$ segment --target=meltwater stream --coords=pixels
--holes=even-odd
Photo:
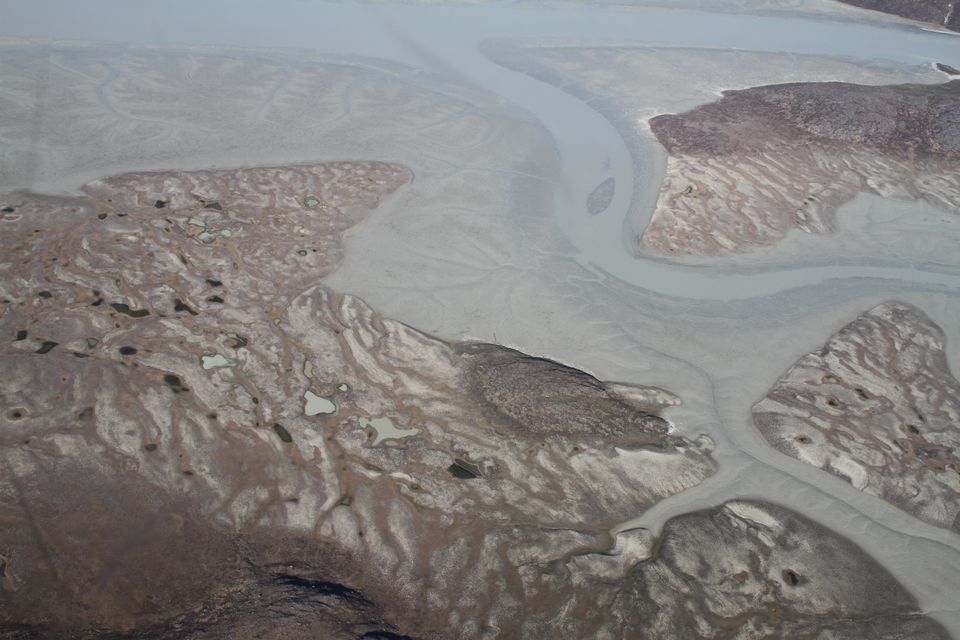
[[[491,39],[574,40],[592,44],[604,43],[741,49],[881,59],[914,65],[934,61],[960,66],[960,37],[905,27],[842,22],[785,13],[765,16],[644,8],[622,9],[585,6],[515,6],[493,2],[474,6],[370,5],[307,3],[296,0],[265,2],[223,0],[201,3],[178,1],[132,5],[125,0],[110,0],[93,4],[59,0],[1,1],[0,35],[49,39],[125,42],[156,45],[208,45],[244,48],[300,48],[325,54],[361,55],[397,61],[491,91],[535,116],[554,137],[563,169],[557,180],[553,216],[571,246],[571,259],[603,278],[612,278],[650,293],[700,300],[746,300],[837,279],[868,278],[955,292],[960,288],[960,274],[894,267],[839,266],[741,271],[676,266],[634,257],[625,245],[624,222],[634,196],[647,198],[656,184],[656,166],[641,167],[636,191],[634,162],[618,132],[590,106],[558,89],[492,63],[479,47]],[[813,468],[773,453],[763,443],[720,435],[716,446],[721,470],[703,485],[664,501],[637,520],[623,525],[657,528],[671,516],[740,496],[766,498],[797,510],[845,534],[886,565],[955,636],[960,638],[960,613],[955,595],[960,592],[960,540],[955,534],[927,526]],[[598,217],[585,214],[586,195],[606,176],[616,177],[617,189],[610,207]],[[749,416],[735,415],[726,420],[749,420]],[[419,274],[405,274],[414,283]]]

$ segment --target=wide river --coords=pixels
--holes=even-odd
[[[634,257],[625,243],[624,225],[633,199],[649,208],[662,167],[653,159],[638,172],[621,136],[597,111],[561,90],[490,62],[478,45],[492,39],[571,39],[597,44],[606,43],[702,47],[855,57],[915,65],[937,60],[960,68],[960,36],[874,21],[862,23],[784,12],[757,15],[657,8],[612,8],[585,5],[515,6],[493,2],[469,5],[319,3],[302,0],[226,0],[135,3],[125,0],[78,2],[71,0],[0,0],[0,35],[55,40],[100,41],[158,45],[205,45],[244,48],[300,48],[326,53],[383,58],[442,73],[497,94],[538,118],[555,139],[562,168],[555,185],[553,218],[574,249],[573,260],[599,279],[611,278],[648,296],[713,302],[754,300],[841,279],[853,288],[854,278],[886,283],[894,290],[913,286],[952,297],[960,296],[960,271],[891,265],[818,265],[744,270],[680,266]],[[736,437],[712,432],[722,467],[718,475],[698,488],[671,498],[628,526],[656,527],[673,515],[745,494],[774,500],[838,529],[876,556],[917,596],[923,607],[960,639],[960,540],[956,535],[925,525],[810,468],[767,451],[757,437],[745,431]],[[617,187],[611,206],[599,217],[585,215],[586,196],[605,176],[615,176]],[[733,383],[719,379],[707,365],[703,378],[717,401]],[[733,410],[715,409],[720,423],[746,422],[747,400]],[[740,394],[752,399],[775,379],[764,374],[763,381],[735,387]],[[951,337],[959,330],[955,323],[944,328]],[[485,334],[485,327],[475,327],[474,335]],[[949,357],[956,368],[955,347]]]

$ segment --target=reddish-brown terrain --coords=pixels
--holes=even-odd
[[[836,229],[835,210],[862,191],[903,200],[920,199],[949,212],[960,212],[960,80],[938,85],[868,86],[834,82],[773,85],[725,92],[720,99],[682,114],[658,116],[650,120],[650,128],[669,154],[666,175],[656,209],[643,236],[644,245],[667,254],[729,254],[776,243],[793,229],[815,234],[830,233]]]

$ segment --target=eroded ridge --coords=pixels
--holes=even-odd
[[[341,258],[340,236],[413,176],[402,166],[373,162],[342,162],[313,165],[229,170],[127,174],[90,183],[76,199],[19,193],[2,196],[2,354],[0,438],[2,533],[0,630],[41,636],[126,634],[130,637],[355,637],[386,630],[476,638],[519,630],[534,612],[542,612],[544,629],[566,625],[576,588],[541,578],[544,571],[576,552],[607,551],[610,528],[672,494],[695,485],[714,472],[709,440],[693,442],[672,433],[658,411],[679,401],[666,390],[602,382],[583,372],[496,345],[445,342],[379,316],[358,298],[334,293],[317,283]]]
[[[651,130],[669,152],[666,175],[653,216],[640,242],[661,253],[715,255],[743,252],[753,247],[777,243],[793,228],[818,235],[835,231],[835,210],[863,190],[896,199],[921,199],[952,213],[960,209],[960,80],[938,85],[896,85],[872,87],[838,82],[771,85],[724,93],[721,99],[683,114],[658,116],[650,120]]]
[[[753,407],[754,422],[770,444],[782,452],[848,480],[856,488],[882,498],[922,520],[960,532],[960,385],[948,368],[943,331],[918,309],[905,303],[888,302],[865,313],[835,334],[821,349],[803,357],[773,387],[767,396]]]

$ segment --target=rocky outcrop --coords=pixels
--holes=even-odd
[[[3,331],[0,436],[4,592],[0,628],[4,637],[259,637],[301,633],[353,638],[357,629],[390,628],[369,600],[338,581],[343,557],[289,526],[271,526],[273,513],[296,501],[306,476],[279,469],[283,444],[265,418],[276,413],[270,397],[284,387],[282,342],[272,319],[297,291],[331,270],[341,255],[340,234],[411,178],[405,167],[373,162],[343,163],[219,171],[127,174],[89,184],[84,197],[64,198],[21,193],[3,195],[0,228],[3,281],[1,326]]]
[[[533,638],[556,636],[576,638],[783,638],[806,637],[858,640],[862,638],[903,639],[945,639],[949,637],[941,627],[920,612],[914,599],[876,562],[855,545],[825,527],[782,508],[767,503],[736,500],[717,507],[685,514],[667,522],[658,540],[644,541],[641,532],[623,532],[610,555],[581,554],[537,572],[525,571],[521,575],[535,584],[549,584],[559,592],[568,592],[567,607],[578,614],[557,620],[556,609],[530,610],[519,636]]]
[[[960,81],[940,85],[901,85],[873,87],[842,83],[796,83],[725,92],[721,99],[683,114],[658,116],[650,120],[651,129],[669,154],[666,176],[653,217],[641,240],[649,247],[668,254],[730,254],[777,242],[793,228],[814,234],[834,231],[836,209],[862,191],[899,199],[922,199],[947,211],[960,211]]]
[[[945,353],[945,337],[941,329],[916,307],[891,301],[866,312],[834,335],[822,348],[800,359],[753,409],[754,422],[769,443],[782,452],[844,478],[860,490],[879,497],[929,523],[960,532],[960,385],[949,369]]]
[[[1,630],[9,637],[347,637],[402,632],[432,637],[456,628],[463,637],[484,637],[491,628],[519,629],[532,609],[561,611],[573,595],[527,579],[576,551],[608,549],[608,529],[713,473],[708,441],[693,443],[673,433],[657,412],[678,400],[667,391],[601,382],[582,371],[495,345],[445,342],[379,316],[361,301],[317,284],[341,259],[340,234],[412,177],[404,167],[376,162],[343,162],[315,165],[189,172],[136,173],[95,181],[76,199],[12,193],[2,199],[2,394],[0,492],[3,514]]]
[[[933,24],[955,31],[960,31],[960,13],[956,9],[956,4],[954,0],[837,0],[843,3],[861,8],[882,12],[910,19]]]
[[[887,572],[853,544],[824,527],[777,506],[759,502],[733,501],[719,507],[678,517],[666,524],[656,557],[638,566],[627,591],[635,606],[628,628],[638,630],[637,637],[712,638],[793,638],[806,637],[847,639],[874,638],[948,638],[940,626],[921,615],[912,597],[899,587]]]
[[[960,76],[960,71],[954,67],[947,65],[943,63],[935,63],[935,68],[939,71],[943,72],[949,76]]]

